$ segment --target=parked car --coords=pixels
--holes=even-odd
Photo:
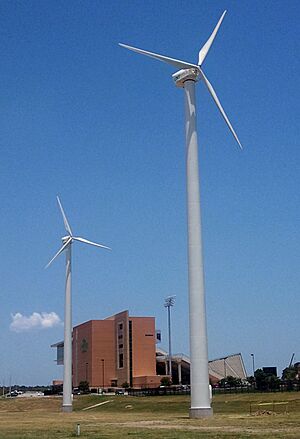
[[[125,394],[125,390],[123,389],[116,389],[115,391],[115,395],[124,395]]]
[[[190,386],[188,385],[180,385],[179,388],[181,390],[187,390],[185,391],[190,390]]]
[[[19,391],[13,390],[15,391],[11,391],[11,392],[6,394],[6,397],[10,398],[13,397],[17,397],[19,393],[17,392]]]
[[[78,388],[74,388],[72,393],[74,394],[72,395],[80,395],[81,393],[79,389]]]

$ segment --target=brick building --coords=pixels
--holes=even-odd
[[[161,376],[156,375],[156,342],[155,317],[130,317],[128,311],[124,311],[103,320],[90,320],[73,328],[72,357],[72,365],[73,387],[77,387],[81,381],[88,381],[91,388],[118,386],[128,383],[132,387],[157,387],[160,383]],[[51,346],[57,348],[57,364],[63,364],[63,341]]]

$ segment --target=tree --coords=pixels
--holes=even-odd
[[[89,382],[87,381],[81,381],[79,384],[78,388],[80,392],[85,393],[89,393]]]
[[[247,380],[249,384],[254,385],[255,381],[255,380],[254,376],[251,376],[247,377]]]
[[[267,374],[261,369],[257,369],[254,374],[256,383],[256,386],[257,390],[265,391],[268,389]]]
[[[255,372],[256,389],[261,391],[265,391],[279,389],[280,383],[280,379],[275,375],[270,374],[266,373],[261,369],[257,369]]]
[[[268,388],[271,390],[278,390],[280,387],[280,380],[277,376],[273,375],[269,375],[268,377],[267,375]]]
[[[297,368],[294,366],[290,366],[286,368],[285,368],[282,373],[282,378],[287,384],[287,390],[293,390],[293,385],[296,378],[297,372]]]
[[[128,382],[127,381],[123,383],[121,387],[125,389],[128,389],[130,386]]]
[[[224,386],[233,387],[238,387],[242,385],[242,382],[240,378],[237,378],[232,376],[228,376],[226,377],[221,379],[219,382],[220,387],[226,387]]]
[[[161,380],[161,384],[162,386],[166,386],[167,387],[171,385],[171,381],[169,377],[165,376],[166,377],[162,377]]]
[[[231,376],[227,376],[226,379],[227,380],[227,384],[231,387],[238,387],[242,385],[242,382],[240,378],[238,378]]]
[[[282,373],[282,379],[285,380],[292,380],[292,381],[296,379],[297,371],[294,365],[289,367],[285,368]]]

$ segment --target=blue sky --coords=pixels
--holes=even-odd
[[[172,311],[173,351],[188,353],[188,328],[184,119],[183,92],[172,84],[172,67],[119,48],[117,43],[122,42],[195,63],[200,48],[208,38],[224,9],[229,10],[203,67],[244,146],[244,152],[240,151],[202,83],[197,84],[198,119],[209,352],[210,359],[241,351],[249,374],[252,366],[250,353],[255,353],[256,367],[276,365],[280,372],[288,364],[293,351],[300,362],[298,344],[300,295],[299,290],[300,199],[299,98],[299,43],[298,22],[300,3],[296,1],[173,1],[45,1],[4,1],[0,2],[1,54],[0,84],[1,100],[0,224],[1,236],[0,256],[1,296],[0,318],[1,336],[0,382],[26,384],[47,384],[63,373],[54,363],[55,353],[49,345],[63,338],[63,326],[55,318],[53,327],[47,327],[43,313],[55,313],[63,321],[64,291],[64,259],[62,255],[47,271],[43,268],[59,247],[64,230],[55,197],[59,193],[75,234],[112,246],[112,253],[76,243],[73,250],[73,323],[77,324],[90,319],[103,318],[127,308],[132,315],[153,315],[163,336],[162,347],[167,347],[167,316],[163,304],[164,297],[176,294],[176,304]],[[11,329],[12,315],[35,316],[33,328],[16,332]]]

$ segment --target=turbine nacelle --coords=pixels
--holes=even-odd
[[[177,87],[183,88],[184,86],[184,82],[188,80],[198,81],[199,79],[200,74],[200,70],[195,68],[190,68],[192,69],[182,69],[176,72],[172,75],[172,77]]]

